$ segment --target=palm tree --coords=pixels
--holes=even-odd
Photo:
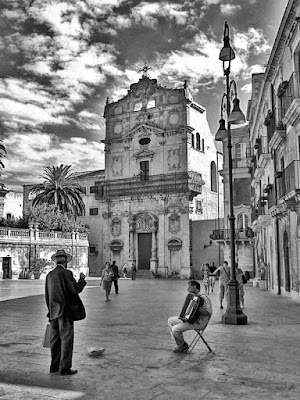
[[[68,213],[74,216],[75,218],[83,213],[85,208],[82,198],[84,191],[82,187],[78,183],[74,181],[74,177],[71,172],[71,166],[61,164],[60,166],[44,167],[44,174],[40,177],[44,179],[43,183],[33,186],[30,192],[36,195],[32,204],[33,207],[44,203],[53,204],[63,213]]]

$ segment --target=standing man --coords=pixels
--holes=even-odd
[[[111,267],[111,268],[113,272],[112,282],[113,282],[115,290],[115,292],[117,295],[119,291],[118,282],[119,277],[120,279],[118,268],[115,261],[113,261]]]
[[[135,280],[136,278],[136,272],[137,270],[135,261],[133,261],[132,264],[132,280]]]
[[[212,275],[219,277],[219,284],[220,290],[219,294],[220,304],[220,308],[223,309],[223,300],[226,294],[226,300],[227,298],[228,286],[228,282],[230,278],[230,268],[227,261],[224,261],[222,266],[219,267]]]
[[[213,261],[211,266],[209,266],[210,274],[210,284],[211,290],[213,293],[215,283],[216,281],[216,276],[213,275],[214,273],[217,269],[214,262]]]
[[[84,307],[78,295],[86,285],[85,276],[82,272],[77,283],[71,271],[67,270],[67,264],[72,260],[72,256],[63,250],[59,250],[50,258],[56,263],[56,267],[46,275],[45,290],[45,297],[48,310],[48,316],[50,324],[50,340],[51,358],[50,373],[59,372],[63,375],[73,375],[79,371],[71,369],[72,365],[72,361],[74,337],[74,320],[83,319],[85,315]],[[77,315],[71,312],[71,306],[75,301],[78,305]]]

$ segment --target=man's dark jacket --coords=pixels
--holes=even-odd
[[[49,272],[46,277],[45,288],[45,293],[46,303],[49,311],[47,315],[50,321],[60,317],[67,312],[68,303],[74,294],[78,294],[82,291],[86,284],[85,280],[81,278],[76,282],[71,271],[67,269],[60,265],[57,265],[55,269]]]

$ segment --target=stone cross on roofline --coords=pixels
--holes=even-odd
[[[149,74],[148,71],[152,68],[148,66],[147,65],[146,61],[145,64],[143,68],[138,71],[143,73],[142,74],[143,78],[144,76],[149,78]]]

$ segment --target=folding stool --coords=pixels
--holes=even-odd
[[[187,353],[190,355],[192,351],[198,342],[200,338],[201,338],[204,344],[205,344],[209,351],[213,353],[213,351],[210,347],[206,341],[203,336],[203,334],[209,322],[210,321],[208,321],[205,327],[201,329],[195,329],[196,334],[192,341],[189,345]]]

